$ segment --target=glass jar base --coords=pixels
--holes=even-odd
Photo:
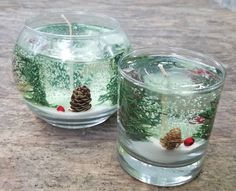
[[[148,164],[135,158],[125,151],[125,150],[118,142],[118,157],[122,168],[129,174],[133,177],[145,183],[158,186],[168,187],[181,185],[191,181],[192,180],[199,174],[204,160],[204,157],[199,160],[198,161],[188,165],[179,167],[171,167],[157,166],[152,164]]]
[[[90,119],[86,121],[80,120],[78,120],[74,122],[70,120],[66,120],[62,121],[56,120],[46,119],[42,117],[39,117],[48,123],[56,127],[58,127],[68,129],[80,129],[92,127],[100,124],[106,121],[110,116],[107,116],[109,117],[105,117],[96,119]]]
[[[55,108],[53,109],[42,106],[39,106],[26,101],[27,104],[31,111],[37,116],[48,123],[54,126],[62,128],[71,129],[79,129],[91,127],[99,124],[102,123],[107,120],[110,116],[116,112],[116,104],[115,106],[103,107],[105,106],[100,106],[100,108],[95,109],[91,109],[85,112],[67,112],[69,111],[62,112],[58,112]]]

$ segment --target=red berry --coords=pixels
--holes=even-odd
[[[184,145],[186,146],[190,146],[196,141],[191,137],[187,138],[184,140]]]
[[[201,124],[205,122],[205,118],[201,116],[195,116],[193,117],[188,119],[189,123],[192,124]]]
[[[194,70],[193,73],[199,75],[203,75],[208,77],[212,77],[215,75],[211,74],[213,73],[207,70],[201,69],[196,69],[198,70]]]
[[[196,73],[200,75],[201,75],[205,74],[205,70],[203,69],[200,69],[196,70]]]
[[[196,122],[200,124],[205,122],[205,118],[200,116],[197,116],[195,119]]]
[[[65,112],[65,110],[63,106],[58,106],[57,109],[58,112]]]

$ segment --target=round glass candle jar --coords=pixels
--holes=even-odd
[[[83,128],[93,126],[103,122],[116,111],[117,105],[117,61],[124,53],[128,51],[130,46],[129,41],[116,20],[108,16],[82,13],[51,13],[40,15],[26,22],[25,26],[19,36],[14,49],[13,56],[13,71],[18,88],[22,92],[24,99],[31,110],[42,119],[53,125],[65,128]]]
[[[209,138],[213,125],[216,111],[225,78],[225,70],[218,62],[204,55],[187,50],[175,48],[171,48],[161,49],[141,49],[133,52],[123,57],[119,64],[119,94],[118,127],[119,132],[118,147],[119,159],[122,167],[132,176],[144,182],[155,185],[162,186],[175,186],[188,182],[198,175],[201,169]]]

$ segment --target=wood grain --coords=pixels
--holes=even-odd
[[[95,191],[116,191],[125,190],[160,191],[164,190],[183,191],[197,190],[220,191],[234,191],[236,186],[236,138],[236,56],[236,13],[219,7],[213,0],[201,0],[197,1],[181,0],[139,0],[135,1],[121,0],[96,0],[86,1],[76,0],[58,1],[42,0],[38,1],[28,0],[1,0],[0,5],[0,80],[0,190],[39,191],[43,190],[52,191],[72,190]],[[103,124],[93,128],[81,130],[66,130],[53,127],[35,117],[23,103],[11,77],[11,66],[10,59],[12,48],[17,37],[26,19],[40,12],[55,11],[63,11],[89,11],[107,14],[118,19],[131,41],[133,47],[168,46],[175,46],[187,48],[202,52],[218,59],[224,64],[228,71],[227,78],[218,111],[214,129],[211,138],[204,167],[199,177],[190,183],[179,187],[171,188],[161,188],[144,184],[132,178],[121,169],[117,160],[115,147],[116,143],[116,120],[115,115]]]

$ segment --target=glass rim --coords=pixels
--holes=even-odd
[[[59,12],[51,12],[38,14],[32,17],[33,18],[26,19],[25,24],[24,22],[24,27],[34,33],[37,33],[37,35],[57,38],[72,39],[88,39],[95,38],[108,35],[114,34],[121,29],[119,22],[114,18],[104,14],[97,13],[81,12],[72,11],[70,12],[63,11]],[[44,32],[36,30],[36,28],[32,27],[32,23],[35,21],[36,21],[41,18],[45,18],[52,16],[56,16],[57,14],[59,18],[60,17],[63,15],[65,15],[78,16],[78,23],[80,23],[79,20],[79,16],[84,16],[92,17],[96,19],[102,19],[112,23],[112,26],[109,31],[104,32],[96,34],[90,34],[92,35],[84,34],[75,35],[65,34],[58,34],[46,32]],[[66,22],[62,17],[61,19],[62,23],[66,23]],[[104,25],[97,25],[102,27]]]
[[[212,85],[211,86],[202,88],[203,89],[185,90],[186,89],[181,90],[181,93],[185,94],[194,93],[200,93],[209,92],[214,90],[222,86],[223,86],[225,79],[226,75],[226,71],[221,62],[212,57],[205,54],[188,49],[186,49],[178,47],[162,47],[164,48],[158,47],[143,47],[145,48],[141,48],[135,49],[130,52],[126,54],[119,60],[118,65],[118,70],[121,75],[126,79],[132,83],[140,87],[147,89],[149,89],[156,92],[161,91],[165,91],[168,93],[169,89],[161,88],[156,88],[154,91],[153,86],[149,86],[143,82],[139,80],[138,80],[124,72],[121,66],[124,61],[124,60],[133,55],[136,57],[143,55],[158,55],[158,51],[163,51],[168,52],[170,53],[165,56],[172,56],[176,58],[183,58],[187,59],[185,56],[181,55],[180,51],[184,52],[190,55],[196,56],[198,58],[202,58],[206,59],[215,65],[215,67],[221,71],[222,73],[222,77],[219,81]],[[172,90],[177,90],[175,89],[170,89]],[[174,95],[174,91],[173,92],[171,91]]]

